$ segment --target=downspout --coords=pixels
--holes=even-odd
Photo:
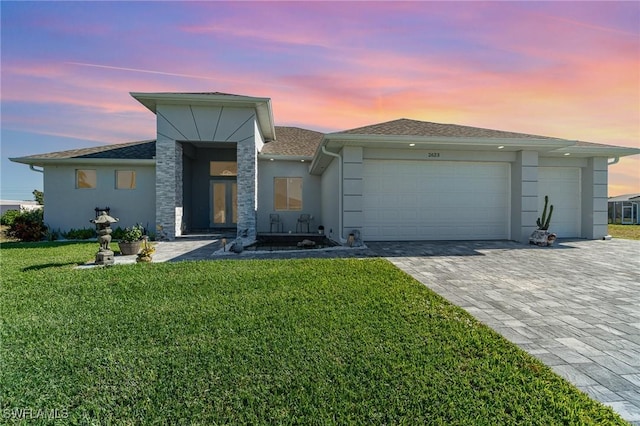
[[[30,170],[41,173],[44,173],[44,170],[42,169],[36,169],[34,165],[29,165],[30,169]]]
[[[339,201],[339,212],[338,237],[340,242],[342,243],[344,242],[342,237],[343,233],[343,182],[342,173],[343,175],[342,166],[342,157],[338,154],[326,150],[325,145],[322,145],[321,148],[322,153],[335,158],[339,159]]]
[[[620,158],[621,157],[615,157],[611,159],[608,159],[608,160],[607,164],[609,165],[613,165],[618,163]],[[612,161],[609,161],[610,160]]]

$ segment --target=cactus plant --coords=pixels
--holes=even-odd
[[[547,217],[547,210],[549,197],[545,194],[545,202],[543,210],[542,217],[539,217],[536,222],[539,230],[548,230],[553,211],[553,205],[550,205],[548,215]]]

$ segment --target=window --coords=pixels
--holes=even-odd
[[[97,184],[97,175],[95,169],[76,169],[76,188],[83,189],[91,189],[96,188]]]
[[[226,176],[228,177],[233,176],[237,176],[237,162],[233,161],[210,161],[210,176]]]
[[[136,175],[135,171],[125,170],[116,170],[116,189],[135,189],[136,185]]]
[[[275,210],[302,210],[302,178],[298,177],[291,177],[287,178],[274,178],[274,193],[275,191],[274,203]]]

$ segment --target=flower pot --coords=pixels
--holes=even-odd
[[[152,262],[152,257],[150,256],[138,256],[136,260],[136,262],[143,263],[148,263]]]
[[[141,249],[142,245],[142,241],[136,241],[132,242],[119,242],[120,251],[122,255],[136,255]]]

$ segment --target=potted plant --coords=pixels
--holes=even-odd
[[[152,261],[152,256],[155,252],[155,248],[149,244],[147,236],[143,236],[142,247],[137,255],[136,262],[147,262],[147,263]]]
[[[538,218],[536,222],[538,227],[531,235],[529,239],[529,243],[541,246],[549,246],[553,245],[556,239],[556,234],[548,232],[554,206],[550,204],[547,217],[547,210],[549,198],[548,195],[545,195],[545,201],[542,216]]]
[[[122,237],[119,242],[120,251],[122,255],[136,255],[140,251],[142,244],[142,240],[144,228],[138,224],[137,225],[130,227],[125,228]]]

